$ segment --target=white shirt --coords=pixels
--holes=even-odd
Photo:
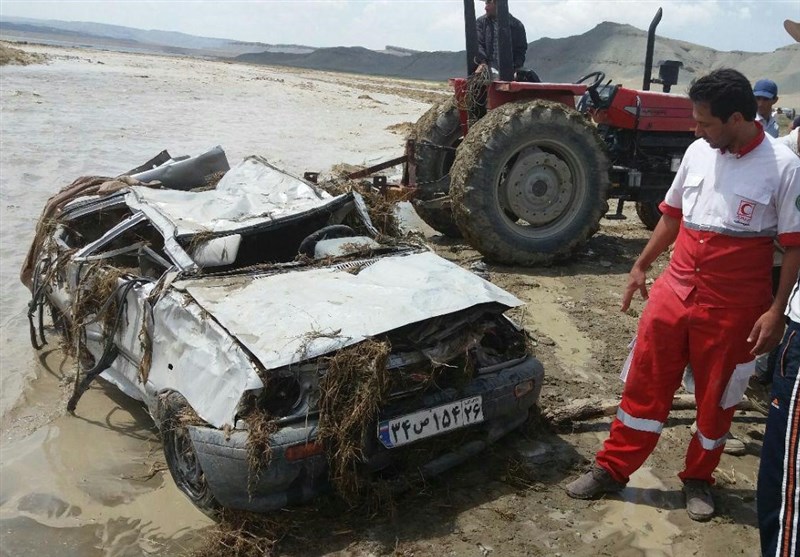
[[[783,234],[797,234],[800,230],[800,207],[796,204],[800,192],[800,160],[773,139],[765,136],[760,144],[742,156],[729,152],[723,153],[713,148],[703,139],[695,141],[687,150],[671,187],[665,197],[666,204],[682,211],[684,222],[688,228],[711,231],[733,236],[763,236],[772,237]]]
[[[798,148],[798,133],[800,130],[800,128],[796,128],[788,134],[784,136],[779,137],[777,141],[786,145],[796,154],[794,155],[800,156],[800,151]]]

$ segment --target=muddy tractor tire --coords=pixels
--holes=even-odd
[[[644,202],[636,202],[635,205],[637,215],[646,228],[651,231],[654,230],[660,219],[662,214],[659,208],[659,202],[653,201],[648,201]]]
[[[460,239],[461,233],[454,221],[449,200],[450,180],[450,168],[455,156],[455,149],[463,138],[459,114],[455,98],[452,97],[431,107],[415,124],[412,136],[416,141],[415,160],[417,191],[415,198],[412,203],[417,213],[424,222],[445,236]]]
[[[604,146],[593,126],[578,112],[559,103],[538,100],[526,102],[509,103],[492,110],[471,128],[459,147],[451,171],[451,194],[455,219],[466,240],[488,260],[500,263],[530,266],[551,263],[569,256],[599,229],[600,218],[608,211],[607,199],[609,186],[608,163]]]
[[[183,396],[176,392],[170,392],[163,394],[159,402],[160,427],[166,463],[176,485],[192,502],[197,508],[214,519],[222,508],[210,490],[203,471],[200,466],[187,426],[181,419],[189,405]]]

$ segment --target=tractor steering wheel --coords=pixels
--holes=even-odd
[[[600,71],[596,71],[585,75],[580,78],[573,83],[580,84],[585,82],[594,77],[594,79],[591,83],[587,85],[587,89],[596,89],[602,82],[605,78],[604,72]]]
[[[605,74],[601,71],[596,71],[585,75],[578,79],[574,84],[580,84],[592,79],[594,79],[587,86],[587,92],[589,95],[594,106],[597,107],[601,104],[601,99],[597,91],[598,86],[605,80]]]

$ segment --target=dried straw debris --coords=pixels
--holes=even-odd
[[[320,382],[319,421],[318,440],[325,446],[329,464],[331,481],[340,496],[351,505],[359,503],[364,495],[368,495],[368,480],[363,469],[358,465],[363,462],[365,440],[373,434],[380,408],[385,404],[389,391],[389,375],[386,368],[391,347],[388,341],[370,339],[339,351],[325,360],[326,373]]]
[[[252,498],[253,490],[257,484],[261,471],[269,465],[272,457],[272,449],[270,443],[270,438],[279,428],[275,419],[256,402],[252,406],[252,410],[243,417],[248,426],[248,432],[246,444],[249,474],[248,479],[248,493]]]
[[[370,218],[373,224],[384,237],[401,238],[403,234],[397,214],[395,200],[390,199],[372,187],[371,183],[366,180],[355,180],[347,179],[346,176],[360,169],[359,168],[341,164],[332,169],[333,178],[327,181],[318,184],[322,189],[332,195],[341,195],[353,191],[360,194],[364,200]]]
[[[268,557],[275,554],[276,545],[288,527],[283,521],[271,520],[268,516],[245,512],[225,510],[221,514],[219,524],[210,531],[203,547],[192,553],[192,557]]]

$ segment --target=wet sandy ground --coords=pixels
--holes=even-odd
[[[401,155],[403,137],[388,129],[417,119],[427,108],[430,97],[445,86],[175,58],[25,46],[52,55],[48,65],[0,68],[0,409],[3,423],[0,450],[0,553],[4,556],[95,556],[179,555],[198,545],[210,522],[178,492],[164,466],[158,438],[148,415],[137,405],[99,383],[82,398],[75,417],[64,414],[73,368],[59,353],[54,337],[42,354],[30,348],[25,307],[29,294],[16,277],[41,208],[48,197],[81,174],[118,174],[167,148],[174,154],[195,154],[221,143],[232,163],[256,153],[290,172],[325,171],[337,163],[369,164]],[[702,526],[686,517],[677,477],[689,436],[690,412],[680,412],[670,422],[654,455],[620,495],[595,502],[569,501],[560,486],[583,467],[605,437],[609,420],[582,423],[558,434],[541,429],[513,436],[494,450],[404,503],[393,517],[374,517],[363,523],[340,522],[326,529],[310,523],[313,538],[288,542],[281,551],[288,555],[620,555],[625,556],[758,555],[753,493],[763,419],[756,415],[739,415],[734,430],[749,442],[746,457],[724,457],[718,472],[720,517]],[[615,398],[621,389],[617,374],[636,323],[635,315],[618,314],[619,296],[628,268],[648,236],[634,218],[621,222],[606,222],[584,252],[567,265],[546,269],[487,268],[492,280],[529,303],[515,315],[534,334],[547,375],[542,404],[552,407],[585,397]],[[434,237],[436,251],[468,267],[481,258],[469,249]],[[510,457],[529,468],[530,484],[510,480],[506,471]]]

